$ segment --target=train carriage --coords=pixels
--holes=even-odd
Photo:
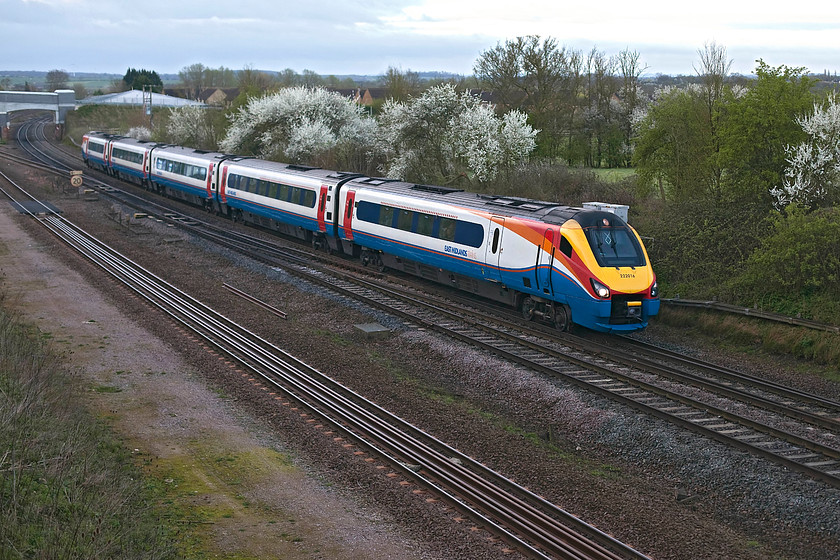
[[[219,164],[230,156],[219,153],[176,146],[164,146],[152,150],[149,180],[151,187],[159,193],[197,205],[211,208],[216,197],[216,172]]]
[[[84,162],[88,166],[108,173],[110,166],[110,145],[112,140],[119,137],[113,135],[100,132],[93,131],[83,135],[81,145],[81,151]]]
[[[333,213],[331,209],[332,194],[344,182],[359,175],[336,172],[314,167],[270,162],[253,158],[231,157],[224,161],[219,172],[219,190],[217,198],[217,211],[234,219],[249,222],[300,238],[313,241],[317,245],[328,246],[328,239],[334,239],[330,248],[336,249]]]
[[[151,153],[154,148],[166,146],[162,144],[125,137],[111,140],[110,153],[110,172],[120,178],[141,185],[147,185],[150,177],[151,167]]]

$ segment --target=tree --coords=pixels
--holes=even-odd
[[[248,98],[256,96],[265,92],[275,87],[275,81],[268,73],[257,70],[251,65],[247,65],[236,74],[238,87],[245,93]]]
[[[217,149],[217,141],[215,129],[209,117],[211,110],[198,106],[191,106],[187,105],[174,109],[171,114],[167,127],[168,140],[176,144],[202,149],[213,150]]]
[[[293,87],[284,88],[273,94],[252,99],[231,116],[231,124],[220,146],[224,151],[254,155],[268,159],[312,164],[332,150],[344,148],[355,155],[355,149],[368,149],[372,143],[375,121],[363,116],[361,108],[355,103],[334,92],[329,92],[322,88]]]
[[[779,206],[792,202],[796,202],[814,208],[840,203],[840,106],[836,95],[832,92],[823,103],[815,103],[812,114],[797,119],[797,122],[808,137],[806,141],[786,148],[788,166],[785,171],[785,180],[781,186],[773,189],[772,194]]]
[[[406,102],[387,100],[380,116],[380,148],[386,155],[387,162],[383,170],[387,175],[420,182],[448,184],[460,178],[474,179],[481,182],[493,179],[500,170],[511,167],[524,160],[535,147],[534,138],[537,132],[526,121],[525,114],[514,110],[499,119],[492,107],[481,102],[478,97],[467,93],[458,93],[453,84],[444,84],[428,89],[421,95]]]
[[[783,66],[774,69],[759,59],[755,72],[758,78],[750,81],[747,88],[733,88],[726,103],[725,117],[721,122],[721,165],[725,172],[722,186],[726,200],[761,200],[769,208],[771,204],[770,190],[783,183],[786,163],[786,146],[804,142],[807,136],[797,121],[797,117],[804,114],[813,104],[814,99],[811,88],[817,81],[808,77],[805,68],[791,68]]]
[[[534,126],[540,128],[540,149],[547,155],[554,155],[561,146],[559,141],[570,128],[577,105],[581,76],[582,59],[579,52],[561,47],[551,38],[543,39],[533,35],[519,38],[481,53],[474,66],[475,77],[483,87],[493,91],[503,109],[518,108],[525,110]]]
[[[393,67],[389,67],[384,77],[385,86],[387,93],[387,97],[399,101],[406,101],[410,96],[418,93],[421,88],[419,73],[408,70],[404,72],[399,69]]]
[[[60,89],[66,89],[69,76],[66,71],[54,69],[50,71],[46,74],[46,83],[45,88],[49,91],[54,91]]]
[[[725,82],[732,64],[732,60],[728,60],[725,47],[720,46],[713,42],[706,44],[703,50],[698,50],[700,57],[700,69],[694,67],[701,79],[701,92],[706,114],[710,153],[707,162],[711,170],[709,188],[716,201],[720,200],[722,193],[722,169],[720,160],[721,142],[720,131],[722,115],[722,104],[724,97]]]
[[[641,65],[639,52],[626,49],[617,54],[615,65],[618,69],[619,91],[618,96],[621,101],[617,111],[619,123],[623,138],[620,153],[621,159],[620,166],[627,166],[631,164],[632,143],[633,135],[633,117],[641,103],[639,90],[641,74],[648,68]]]
[[[188,91],[191,98],[196,98],[205,85],[205,71],[206,69],[202,63],[197,63],[183,68],[178,74],[182,84]]]
[[[830,301],[835,305],[840,293],[840,248],[837,243],[840,238],[840,211],[836,208],[818,210],[810,213],[802,206],[791,204],[781,213],[776,213],[772,219],[773,230],[762,242],[761,246],[750,255],[744,272],[739,279],[744,294],[753,298],[752,304],[770,299],[778,301],[793,298],[798,300],[810,296]]]
[[[655,102],[639,125],[639,133],[636,141],[634,158],[640,185],[658,188],[661,197],[672,200],[701,199],[709,196],[715,173],[711,158],[707,113],[699,88],[691,87],[684,89],[666,88],[658,93]]]
[[[88,91],[86,87],[81,83],[74,83],[72,87],[75,93],[75,99],[85,99],[88,95]]]
[[[137,70],[129,67],[123,79],[127,89],[132,90],[143,90],[147,88],[153,91],[160,92],[163,90],[163,83],[156,71],[151,71],[144,69]]]

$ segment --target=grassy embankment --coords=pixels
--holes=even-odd
[[[158,523],[154,490],[144,482],[128,451],[103,423],[89,414],[84,406],[78,382],[46,344],[43,333],[22,323],[18,318],[5,310],[0,295],[0,558],[94,558],[151,559],[173,557],[168,531]]]

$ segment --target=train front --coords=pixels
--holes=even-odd
[[[660,304],[656,279],[645,248],[636,231],[617,215],[602,211],[582,211],[562,225],[562,233],[570,242],[579,258],[577,275],[587,293],[576,301],[579,310],[573,317],[576,323],[601,332],[630,332],[642,329],[647,326],[649,318],[658,313]]]

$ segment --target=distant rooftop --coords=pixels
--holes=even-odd
[[[131,90],[129,91],[88,97],[79,101],[78,104],[105,105],[123,105],[144,106],[144,92],[137,90]],[[190,100],[157,93],[151,93],[152,98],[151,101],[153,107],[205,106],[205,104]]]

